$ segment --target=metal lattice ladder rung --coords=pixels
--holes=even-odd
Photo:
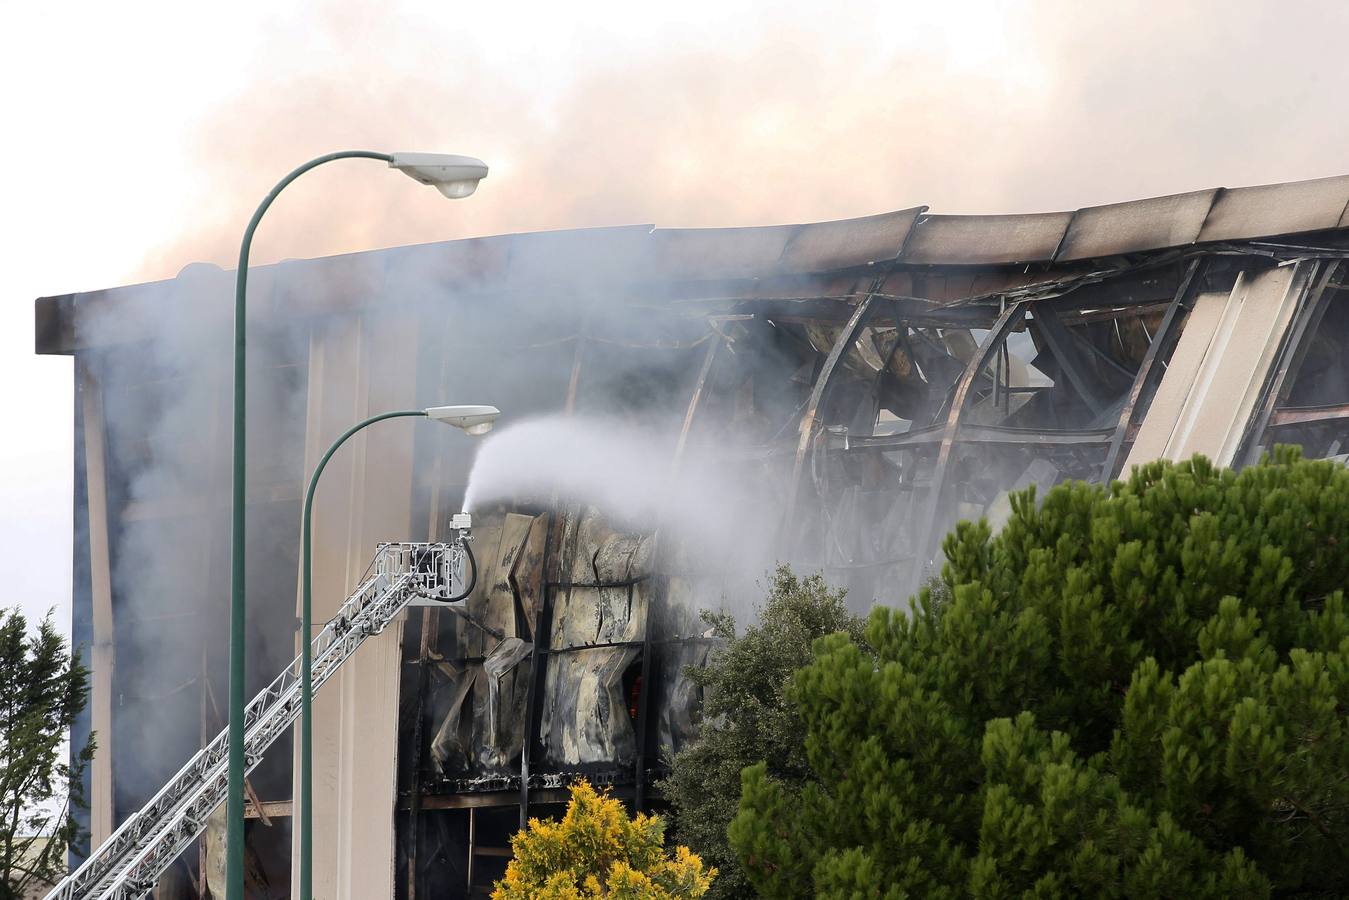
[[[226,798],[228,730],[224,730],[190,760],[141,810],[131,816],[80,866],[47,895],[46,900],[133,900],[151,891],[161,875],[202,832],[212,811]],[[315,691],[372,635],[380,633],[414,597],[448,596],[447,588],[461,567],[462,541],[451,543],[422,544],[400,543],[381,545],[372,566],[373,570],[312,641],[311,677]],[[250,771],[261,761],[266,750],[299,717],[302,657],[298,656],[246,706],[245,769]]]

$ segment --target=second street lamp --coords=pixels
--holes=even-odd
[[[299,810],[300,845],[300,873],[299,898],[309,900],[312,896],[312,705],[311,639],[312,623],[312,506],[320,476],[330,459],[349,438],[370,425],[389,419],[407,417],[425,417],[457,427],[474,436],[490,432],[500,412],[493,406],[445,406],[418,410],[391,411],[370,417],[349,428],[330,446],[318,463],[309,481],[302,514],[301,717]]]
[[[256,209],[245,230],[241,243],[237,270],[234,316],[231,559],[230,644],[229,658],[227,836],[226,853],[226,900],[244,900],[244,810],[246,669],[245,536],[246,288],[251,241],[263,216],[282,190],[304,173],[326,163],[342,159],[361,158],[382,161],[422,183],[434,186],[450,199],[469,196],[488,171],[487,166],[476,158],[446,154],[400,153],[389,154],[359,149],[322,155],[298,167],[276,184]]]

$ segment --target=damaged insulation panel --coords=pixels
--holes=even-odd
[[[485,238],[259,267],[251,280],[250,397],[250,686],[261,685],[293,654],[299,491],[320,450],[363,414],[463,399],[495,403],[515,421],[543,415],[613,417],[669,436],[670,474],[711,464],[756,518],[760,557],[824,572],[860,611],[876,600],[897,604],[940,565],[940,539],[958,519],[1007,520],[1011,490],[1116,478],[1138,462],[1202,452],[1227,465],[1248,465],[1275,442],[1300,443],[1311,457],[1349,455],[1349,315],[1344,304],[1349,178],[1284,185],[1212,190],[1067,212],[1021,216],[931,216],[921,207],[856,220],[746,229],[616,228]],[[583,774],[641,809],[654,803],[665,761],[694,734],[701,696],[685,672],[717,651],[696,613],[755,595],[742,546],[698,550],[670,529],[636,530],[594,500],[528,498],[473,510],[480,579],[463,615],[423,606],[376,639],[319,697],[317,891],[331,898],[473,896],[502,872],[509,835],[526,817],[555,811],[569,779]],[[221,724],[215,698],[224,697],[228,503],[227,442],[229,273],[194,265],[170,281],[37,301],[38,352],[73,354],[77,370],[74,642],[92,647],[93,699],[72,743],[97,722],[100,750],[90,773],[92,838],[98,842]],[[318,503],[316,615],[325,618],[379,540],[437,540],[462,506],[472,449],[458,436],[388,426],[333,462]],[[282,747],[250,779],[250,897],[288,895],[292,766]],[[162,882],[158,896],[198,898],[218,879],[218,828]]]

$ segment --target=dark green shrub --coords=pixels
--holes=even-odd
[[[729,834],[752,885],[768,897],[1240,897],[1349,895],[1349,619],[1342,590],[1349,575],[1349,471],[1331,462],[1307,462],[1283,449],[1273,459],[1235,474],[1198,459],[1182,464],[1148,464],[1108,488],[1079,483],[1054,487],[1037,508],[1033,491],[1015,497],[1012,519],[995,538],[984,523],[962,523],[945,541],[948,603],[921,592],[912,612],[877,608],[866,626],[871,654],[844,637],[823,638],[789,694],[805,727],[810,776],[802,785],[783,783],[762,765],[745,770],[740,809]]]

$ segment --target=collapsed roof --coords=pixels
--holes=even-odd
[[[763,298],[799,279],[883,266],[888,275],[878,289],[892,294],[894,273],[936,267],[996,269],[1024,266],[1023,277],[971,277],[935,290],[915,291],[930,300],[949,300],[1042,280],[1047,272],[1073,271],[1091,263],[1117,264],[1124,258],[1164,251],[1338,231],[1349,227],[1349,176],[1240,188],[1218,188],[1062,212],[988,216],[930,215],[926,205],[857,219],[793,225],[732,228],[670,229],[645,225],[496,236],[364,252],[254,268],[249,296],[283,316],[338,310],[378,299],[378,285],[408,266],[447,289],[491,293],[560,279],[601,283],[612,280],[666,283],[756,283]],[[41,354],[73,352],[93,339],[79,331],[80,309],[93,302],[114,304],[132,295],[171,302],[177,292],[173,281],[42,298],[37,301],[36,350]],[[320,268],[336,292],[309,298],[284,296],[284,282],[310,268]]]

